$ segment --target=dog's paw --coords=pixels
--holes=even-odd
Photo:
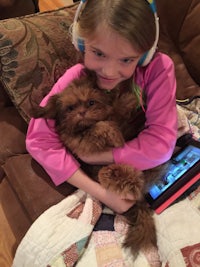
[[[126,164],[112,164],[101,168],[98,174],[98,179],[101,185],[105,188],[113,191],[120,194],[124,194],[125,195],[130,193],[135,195],[136,200],[140,200],[142,198],[142,194],[144,185],[144,179],[143,172],[135,169],[131,166]]]
[[[102,129],[103,129],[103,135],[106,141],[108,146],[111,147],[122,147],[124,144],[125,143],[124,138],[121,132],[121,131],[117,125],[114,121],[100,121],[97,126]]]
[[[100,121],[93,127],[88,131],[87,136],[86,134],[81,142],[81,143],[88,144],[86,150],[88,149],[88,153],[91,153],[102,152],[114,147],[120,147],[124,145],[124,139],[119,129],[115,123],[110,121]]]

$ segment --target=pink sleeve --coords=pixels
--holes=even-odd
[[[144,89],[147,99],[146,120],[145,129],[140,133],[138,137],[126,143],[124,147],[113,149],[114,160],[116,163],[125,162],[130,164],[137,168],[142,170],[154,167],[167,161],[172,155],[176,141],[177,135],[177,126],[176,93],[176,82],[173,62],[168,56],[160,53],[157,54],[150,64],[145,68],[138,68],[136,74],[136,82],[140,87]]]
[[[59,139],[54,127],[54,120],[36,119],[32,118],[29,124],[28,130],[26,138],[26,146],[28,151],[41,165],[46,171],[49,175],[55,184],[58,185],[65,181],[79,168],[79,164],[69,152],[68,152]],[[41,105],[44,106],[47,102],[50,96],[59,92],[63,90],[71,81],[80,76],[81,71],[84,67],[80,64],[78,64],[73,67],[67,70],[65,73],[57,82],[53,87],[49,94],[42,100]]]

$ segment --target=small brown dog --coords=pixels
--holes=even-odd
[[[68,149],[75,155],[85,155],[104,151],[114,147],[122,147],[125,141],[135,138],[144,126],[145,117],[143,112],[137,110],[137,100],[135,96],[132,92],[126,92],[122,93],[116,89],[112,93],[107,93],[103,90],[98,89],[93,76],[86,72],[86,75],[79,79],[75,80],[62,92],[51,97],[45,107],[39,107],[34,110],[33,117],[37,118],[42,117],[48,119],[54,119],[56,129],[61,140]],[[148,187],[152,181],[157,179],[161,176],[163,168],[157,168],[143,172],[136,169],[126,164],[111,164],[107,166],[92,166],[82,163],[83,169],[92,177],[96,179],[101,183],[103,187],[121,194],[132,193],[136,199],[136,204],[128,211],[124,214],[129,225],[128,233],[125,239],[124,246],[129,248],[136,257],[138,253],[142,248],[142,250],[157,246],[156,232],[151,210],[148,206],[144,199],[144,195]]]

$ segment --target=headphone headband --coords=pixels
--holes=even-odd
[[[81,11],[82,11],[87,0],[81,0],[76,11],[72,27],[72,42],[75,47],[78,51],[84,52],[85,49],[84,44],[84,40],[80,38],[77,34],[77,25],[80,15]]]
[[[144,54],[143,55],[140,59],[138,64],[141,66],[145,66],[148,65],[153,57],[153,56],[156,51],[158,43],[159,37],[159,17],[157,16],[157,12],[154,12],[155,22],[156,30],[156,34],[154,43],[150,50],[148,51]]]
[[[154,43],[150,50],[145,53],[140,59],[138,63],[138,65],[142,66],[146,66],[151,60],[157,48],[157,46],[159,38],[159,19],[157,14],[155,0],[144,0],[148,2],[153,13],[155,18],[156,34]],[[85,4],[86,4],[87,0],[81,0],[77,9],[75,15],[72,28],[72,42],[77,50],[84,52],[85,49],[84,44],[84,40],[80,38],[77,34],[77,24],[81,13],[84,8]]]
[[[75,22],[77,22],[79,18],[80,13],[82,9],[82,7],[86,2],[88,0],[81,0],[75,14],[74,21]]]

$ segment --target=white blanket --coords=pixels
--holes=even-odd
[[[159,215],[154,215],[156,223],[160,261],[156,250],[141,252],[136,260],[133,259],[130,252],[122,248],[121,244],[126,232],[126,226],[122,216],[115,216],[114,231],[96,231],[92,232],[95,221],[94,218],[94,212],[97,219],[101,212],[101,208],[100,204],[85,193],[79,190],[56,205],[50,208],[38,218],[28,231],[18,248],[14,260],[13,267],[64,267],[68,266],[87,267],[111,266],[116,267],[120,266],[135,267],[165,266],[174,267],[195,267],[200,266],[200,186],[191,196],[173,205],[169,208]]]

